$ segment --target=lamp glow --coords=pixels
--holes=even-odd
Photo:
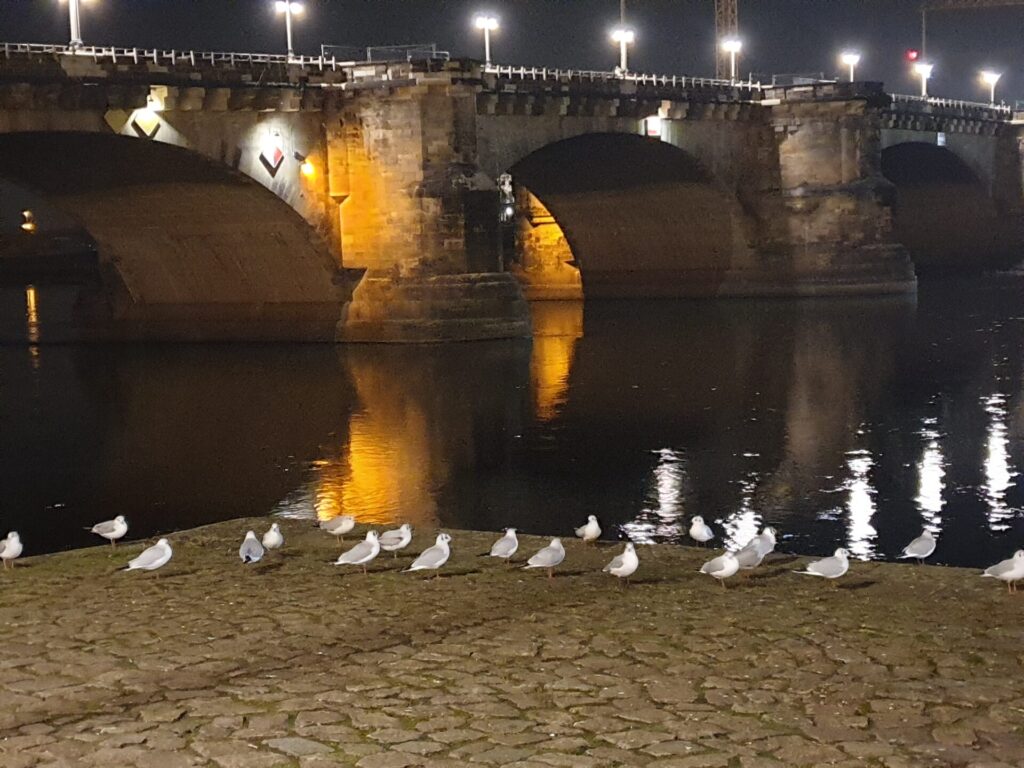
[[[33,211],[29,210],[25,210],[21,212],[23,221],[20,226],[21,229],[27,233],[31,234],[36,232],[37,228],[37,223],[36,223]]]
[[[485,52],[485,64],[490,67],[491,61],[491,48],[490,33],[499,29],[499,21],[498,17],[488,14],[478,14],[474,20],[475,27],[483,32]]]
[[[990,104],[995,105],[995,90],[997,84],[1001,78],[1002,74],[989,70],[985,70],[980,73],[980,79],[990,90]]]
[[[636,34],[634,30],[623,26],[619,26],[612,30],[611,35],[612,41],[619,45],[620,51],[619,73],[625,75],[628,71],[628,46],[636,42]]]
[[[293,17],[302,15],[304,12],[304,8],[303,4],[292,0],[275,0],[275,9],[276,13],[285,15],[287,46],[287,52],[289,59],[294,58],[293,31]]]
[[[932,64],[924,62],[916,62],[913,67],[914,73],[921,78],[921,97],[927,97],[928,95],[927,83],[932,74],[934,66]]]
[[[854,82],[856,68],[860,62],[861,58],[861,54],[852,51],[842,52],[840,59],[843,65],[849,68],[849,78],[850,82]]]
[[[731,37],[721,41],[721,49],[730,55],[730,80],[734,82],[737,78],[737,58],[743,47],[743,42],[739,38]]]
[[[310,160],[304,160],[300,166],[300,171],[303,176],[308,179],[313,179],[316,175],[316,167]]]

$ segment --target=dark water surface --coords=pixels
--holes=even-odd
[[[828,552],[842,544],[863,558],[892,558],[925,525],[940,534],[936,562],[986,565],[1024,545],[1024,276],[1002,275],[923,285],[917,299],[785,302],[626,302],[535,305],[535,340],[428,347],[286,345],[0,346],[0,531],[19,529],[29,554],[98,543],[81,527],[122,512],[129,518],[131,539],[249,514],[332,515],[347,511],[367,523],[495,529],[513,524],[525,532],[566,534],[590,513],[598,514],[610,536],[647,541],[681,541],[692,515],[701,514],[732,543],[742,542],[767,521],[783,533],[780,549],[802,553]],[[26,310],[6,291],[0,317],[20,322]],[[34,311],[45,318],[46,291],[41,290]]]

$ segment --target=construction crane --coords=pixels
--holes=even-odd
[[[1024,0],[925,0],[921,7],[921,57],[925,58],[927,47],[927,17],[929,13],[941,11],[970,10],[1014,6],[1024,6]]]
[[[722,46],[723,40],[738,37],[738,0],[715,0],[716,24],[716,77],[720,79],[726,79],[730,77],[731,60],[730,55]]]

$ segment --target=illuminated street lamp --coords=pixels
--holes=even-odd
[[[62,0],[62,2],[67,2],[69,13],[70,39],[69,46],[73,51],[83,46],[83,42],[81,33],[80,10],[80,4],[81,0]]]
[[[496,16],[485,14],[480,14],[475,17],[475,25],[477,29],[482,30],[484,38],[485,58],[485,64],[490,67],[491,61],[491,47],[490,36],[491,32],[499,29],[499,20]]]
[[[1001,78],[1002,74],[989,70],[985,70],[980,73],[980,77],[982,82],[990,88],[990,103],[994,106],[996,102],[995,97],[995,90],[997,84]]]
[[[730,80],[734,82],[737,78],[737,57],[742,49],[743,45],[742,41],[737,38],[726,38],[721,43],[721,48],[730,55]]]
[[[294,16],[302,15],[304,11],[304,7],[301,3],[290,0],[276,0],[275,5],[275,9],[278,14],[285,14],[287,45],[287,54],[289,59],[294,58],[293,33],[292,21]]]
[[[914,73],[920,77],[921,81],[921,94],[922,98],[927,98],[928,94],[927,82],[931,76],[933,69],[933,64],[918,61],[913,66]]]
[[[627,27],[619,26],[614,29],[611,34],[611,39],[620,46],[620,60],[619,69],[621,74],[625,74],[628,70],[628,46],[635,42],[635,31]]]
[[[861,55],[858,53],[849,51],[847,52],[843,52],[840,58],[842,65],[849,67],[849,80],[851,83],[855,81],[855,71],[861,59]]]

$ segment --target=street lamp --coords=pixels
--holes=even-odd
[[[726,38],[721,43],[721,49],[730,54],[730,80],[734,82],[737,78],[737,57],[742,49],[743,45],[742,41],[737,38]]]
[[[620,46],[620,62],[619,69],[621,74],[625,74],[628,70],[628,46],[635,42],[635,31],[627,27],[619,26],[614,29],[611,34],[611,39]]]
[[[491,66],[491,51],[490,36],[491,32],[499,29],[499,20],[496,16],[484,14],[480,14],[475,17],[475,24],[476,28],[483,31],[485,52],[485,65]]]
[[[275,5],[275,9],[278,14],[284,13],[286,25],[287,47],[287,53],[289,60],[295,57],[294,53],[292,23],[293,16],[303,15],[304,7],[301,3],[290,0],[276,0]]]
[[[988,70],[980,72],[981,81],[990,88],[990,103],[995,106],[995,92],[996,86],[1003,74]]]
[[[70,40],[69,46],[73,51],[83,46],[83,42],[81,33],[80,10],[80,4],[81,0],[60,0],[67,3],[69,12]]]
[[[861,55],[859,53],[847,51],[849,52],[843,52],[840,58],[842,65],[849,67],[849,79],[851,83],[855,81],[855,74],[856,68],[861,59]]]
[[[927,81],[931,76],[933,69],[933,64],[922,62],[916,62],[913,67],[914,72],[921,78],[921,94],[922,98],[927,98],[928,94]]]

